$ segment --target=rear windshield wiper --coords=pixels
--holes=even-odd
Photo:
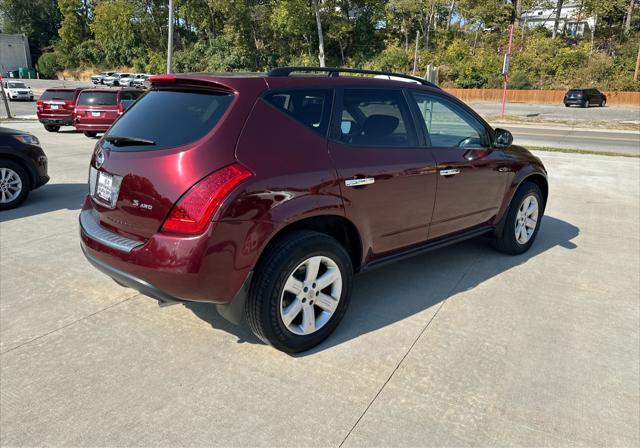
[[[156,145],[156,143],[150,140],[132,137],[114,136],[109,135],[102,138],[106,141],[116,146],[144,145]]]

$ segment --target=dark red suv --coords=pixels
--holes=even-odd
[[[464,103],[421,79],[394,74],[394,80],[355,76],[339,76],[349,69],[277,68],[265,75],[228,76],[208,75],[165,75],[152,77],[150,91],[122,115],[97,144],[90,164],[89,191],[80,214],[81,246],[89,261],[116,281],[166,303],[192,301],[216,303],[221,314],[236,323],[244,316],[257,337],[286,352],[298,352],[316,345],[332,332],[346,312],[354,273],[482,234],[490,235],[498,249],[515,255],[531,247],[540,226],[548,194],[546,172],[540,160],[523,148],[513,145],[510,132],[492,128]],[[293,72],[314,73],[302,77]]]
[[[99,133],[105,132],[124,110],[123,102],[127,104],[137,99],[144,92],[138,89],[84,89],[78,97],[75,107],[74,118],[74,124],[77,130],[83,131],[84,134],[89,137],[94,137]]]
[[[52,132],[58,132],[61,126],[73,126],[74,122],[73,115],[76,102],[82,88],[52,88],[45,90],[36,103],[38,120],[42,123],[47,131]]]

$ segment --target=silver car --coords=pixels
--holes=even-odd
[[[111,76],[115,74],[117,72],[108,71],[110,72],[102,72],[98,74],[92,76],[91,79],[92,83],[97,85],[98,84],[104,84],[104,79]]]

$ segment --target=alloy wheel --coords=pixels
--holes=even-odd
[[[539,206],[537,197],[534,195],[530,195],[525,197],[518,210],[515,222],[515,234],[517,242],[522,245],[526,244],[531,238],[536,229],[539,212]]]
[[[16,172],[9,168],[0,168],[0,203],[4,204],[13,202],[15,200],[19,197],[22,191],[22,182],[19,175]]]
[[[290,274],[281,293],[279,308],[282,321],[285,327],[294,334],[302,336],[313,334],[321,328],[330,320],[337,308],[342,294],[342,275],[338,266],[331,258],[324,256],[313,256],[300,263]]]

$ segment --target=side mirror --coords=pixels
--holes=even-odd
[[[494,147],[499,148],[507,148],[511,146],[513,142],[513,136],[510,131],[499,128],[494,129]]]

